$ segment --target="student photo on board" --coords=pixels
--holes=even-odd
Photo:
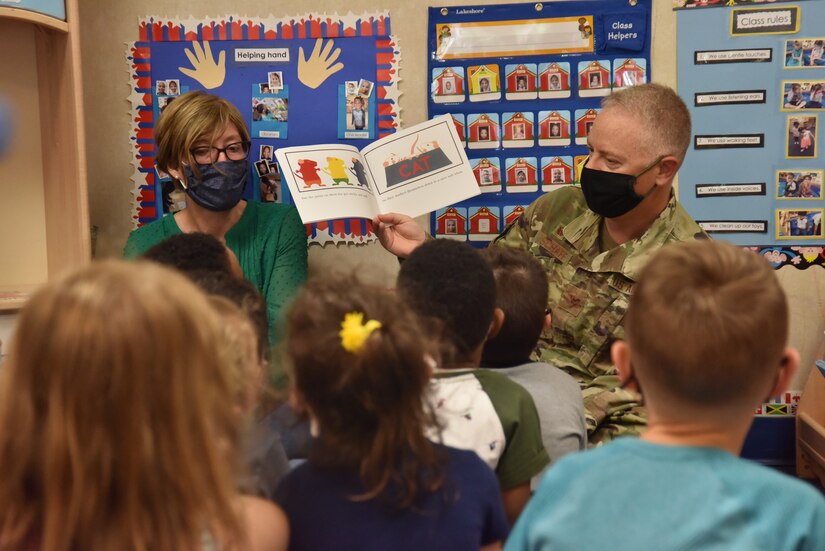
[[[169,96],[178,96],[180,93],[179,80],[175,79],[171,79],[167,81],[167,92]]]
[[[260,160],[255,163],[256,170],[259,176],[263,176],[269,174],[270,171],[269,166],[266,160]]]
[[[490,84],[489,79],[485,77],[486,78],[481,78],[479,81],[479,92],[482,93],[487,93],[491,91],[490,88]]]
[[[360,79],[358,90],[358,95],[366,97],[370,96],[373,89],[373,82],[364,79]]]
[[[787,151],[788,158],[796,158],[800,157],[811,158],[816,157],[817,121],[817,116],[793,116],[788,118]]]
[[[283,89],[283,80],[281,71],[274,72],[268,72],[268,81],[270,90],[277,91]]]
[[[357,96],[349,100],[350,115],[347,122],[347,129],[359,131],[366,129],[368,123],[367,118],[367,103],[364,97],[360,96]]]

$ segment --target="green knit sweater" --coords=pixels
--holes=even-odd
[[[239,221],[225,235],[226,245],[236,254],[244,275],[265,296],[270,327],[274,329],[280,311],[307,278],[307,238],[305,229],[295,208],[287,205],[249,201]],[[137,257],[156,244],[172,236],[182,233],[173,215],[167,215],[160,219],[135,230],[128,237],[123,256],[130,259]]]

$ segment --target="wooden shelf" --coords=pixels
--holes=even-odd
[[[35,290],[37,286],[23,286],[18,288],[8,288],[0,287],[0,314],[11,313],[15,312],[21,309]]]
[[[69,33],[69,24],[65,21],[34,11],[4,6],[0,6],[0,18],[14,19],[49,28],[64,33]]]
[[[18,124],[12,146],[0,161],[0,179],[8,185],[8,195],[16,202],[3,205],[5,216],[0,216],[0,251],[10,261],[9,268],[0,273],[0,312],[13,312],[20,309],[34,288],[63,272],[89,263],[91,256],[90,227],[89,221],[78,23],[78,0],[65,0],[66,21],[29,10],[0,6],[0,22],[5,32],[0,34],[0,47],[16,52],[13,60],[7,58],[0,80],[0,95],[5,95],[20,123],[27,120],[30,128],[22,130],[23,124]],[[23,63],[19,71],[14,72],[15,63]]]

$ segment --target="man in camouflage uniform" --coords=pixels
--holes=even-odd
[[[552,328],[542,338],[535,353],[536,359],[558,366],[576,378],[582,387],[591,444],[608,440],[618,435],[639,433],[647,421],[638,395],[620,387],[610,355],[612,341],[624,338],[622,322],[637,274],[656,250],[667,243],[707,236],[677,202],[671,185],[690,142],[690,115],[684,103],[672,89],[652,83],[623,90],[605,98],[588,137],[589,158],[581,172],[582,187],[571,186],[540,196],[493,244],[523,249],[538,258],[549,274],[548,308],[552,311]],[[426,238],[422,229],[410,218],[400,214],[380,215],[373,223],[383,246],[403,258]]]

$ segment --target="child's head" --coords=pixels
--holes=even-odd
[[[624,324],[628,343],[614,343],[613,358],[625,382],[634,374],[651,408],[678,420],[702,415],[726,415],[734,411],[746,414],[788,380],[798,362],[798,354],[786,347],[788,335],[788,308],[785,295],[769,264],[762,257],[721,241],[700,240],[667,246],[657,253],[643,270],[634,290]]]
[[[497,334],[485,342],[481,361],[486,365],[506,367],[528,362],[548,319],[546,308],[548,297],[548,285],[547,274],[539,262],[529,254],[523,251],[507,247],[490,246],[483,250],[482,254],[492,270],[496,281],[496,307],[503,311],[503,322]]]
[[[270,355],[269,338],[269,327],[266,301],[257,289],[246,279],[234,277],[224,272],[210,271],[200,271],[191,274],[191,278],[200,289],[208,295],[226,298],[239,308],[249,319],[256,333],[258,346],[258,356],[261,361],[267,361]]]
[[[231,300],[222,296],[212,295],[208,300],[222,321],[218,340],[222,347],[223,357],[232,385],[236,406],[244,413],[251,413],[257,405],[260,392],[264,385],[265,377],[265,364],[262,360],[258,333],[249,316]]]
[[[293,395],[298,410],[307,413],[319,433],[318,446],[311,458],[321,464],[359,471],[367,489],[365,497],[377,497],[391,483],[398,492],[400,501],[407,505],[417,491],[419,466],[435,466],[435,452],[423,433],[434,420],[424,401],[431,374],[431,346],[423,337],[417,319],[394,294],[382,289],[365,286],[350,278],[326,278],[309,282],[296,299],[288,316],[287,360],[291,364]]]
[[[429,241],[417,248],[402,264],[397,281],[398,291],[411,309],[421,316],[437,320],[437,324],[443,325],[442,342],[455,350],[454,362],[468,362],[479,351],[488,334],[495,309],[496,286],[492,271],[478,251],[464,243],[443,239]]]
[[[235,479],[229,453],[238,446],[238,414],[233,410],[231,389],[216,341],[220,323],[205,297],[183,275],[149,262],[125,263],[112,261],[93,265],[44,286],[30,300],[19,317],[0,388],[0,450],[6,475],[0,483],[0,538],[12,548],[23,548],[21,538],[40,537],[43,549],[153,548],[178,549],[198,547],[204,529],[240,533],[233,506]]]
[[[203,233],[183,233],[166,239],[155,245],[142,254],[142,258],[174,268],[188,275],[198,271],[220,272],[235,275],[242,275],[235,255],[214,236]]]
[[[364,100],[359,96],[352,100],[354,109],[355,108],[362,109],[364,105]]]

